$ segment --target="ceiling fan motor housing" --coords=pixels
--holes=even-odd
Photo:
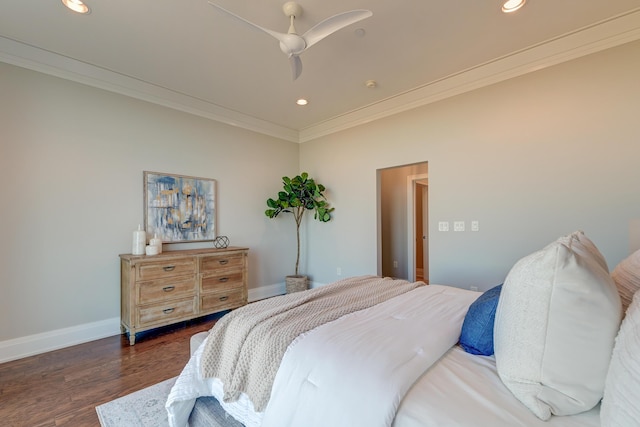
[[[288,55],[298,55],[304,51],[306,47],[306,44],[303,38],[298,35],[294,33],[292,34],[287,34],[282,37],[282,41],[280,41],[280,47],[283,52]]]

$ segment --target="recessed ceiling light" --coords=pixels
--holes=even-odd
[[[91,12],[88,6],[84,4],[81,0],[61,0],[64,5],[71,10],[75,12],[83,14],[87,14]]]
[[[296,104],[300,106],[304,106],[308,104],[308,100],[301,98],[296,101]]]
[[[526,2],[526,0],[506,0],[502,7],[502,11],[505,13],[509,13],[514,12],[523,7]]]

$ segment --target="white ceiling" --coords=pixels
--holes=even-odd
[[[59,0],[0,0],[0,60],[122,93],[292,141],[303,142],[325,134],[619,44],[640,38],[640,0],[529,0],[523,9],[511,15],[500,12],[502,0],[298,0],[305,12],[295,23],[300,34],[329,16],[352,9],[370,9],[374,16],[345,28],[319,42],[301,55],[304,68],[301,77],[293,82],[288,61],[273,38],[224,15],[202,0],[85,0],[92,10],[89,15],[79,15],[66,9]],[[289,23],[282,11],[283,0],[214,0],[217,4],[261,26],[285,33]],[[294,102],[301,97],[309,99],[309,105],[299,108]],[[364,83],[371,78],[377,82],[377,88],[367,88]],[[364,29],[365,35],[360,37],[355,30]]]

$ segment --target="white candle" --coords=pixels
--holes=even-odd
[[[146,236],[146,232],[142,228],[140,224],[137,230],[133,231],[132,252],[133,255],[141,255],[145,254]]]
[[[161,239],[157,237],[157,233],[155,233],[154,236],[154,238],[150,239],[150,245],[157,247],[158,251],[158,253],[162,253],[162,241]]]

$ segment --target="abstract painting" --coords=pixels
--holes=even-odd
[[[144,171],[144,220],[147,236],[161,238],[164,243],[210,241],[216,238],[215,221],[216,212],[215,195],[215,180],[211,179]]]

